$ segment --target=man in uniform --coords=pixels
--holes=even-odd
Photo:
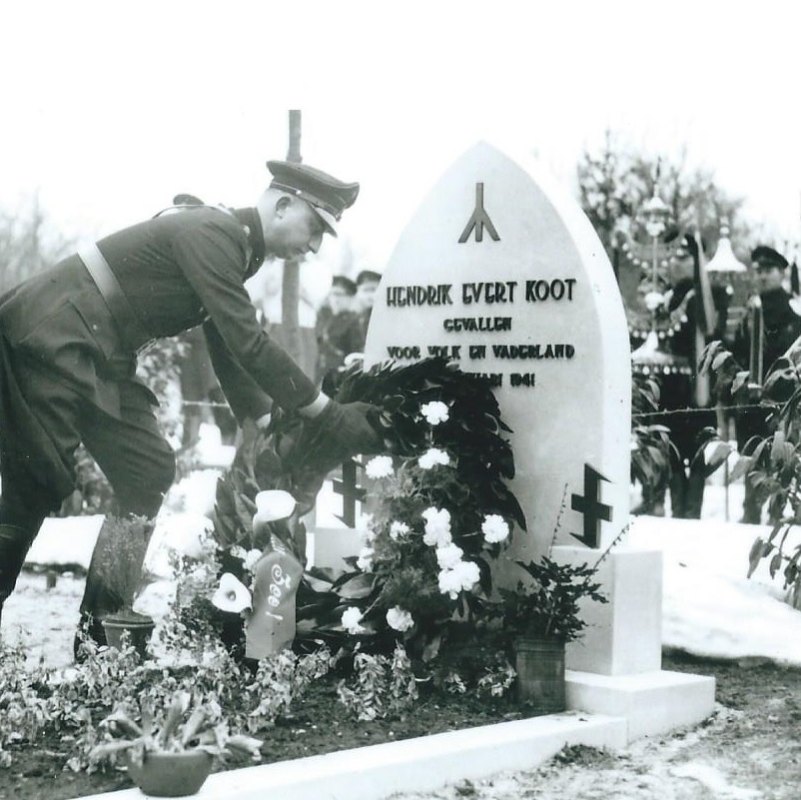
[[[676,248],[671,275],[672,287],[666,297],[666,309],[672,324],[672,336],[667,338],[669,351],[685,369],[678,368],[662,377],[661,409],[674,412],[689,411],[685,414],[675,413],[664,416],[664,423],[670,430],[670,437],[677,450],[679,463],[673,469],[670,481],[670,491],[672,515],[677,518],[701,518],[705,483],[703,458],[696,458],[700,444],[699,436],[705,427],[715,426],[716,418],[713,409],[702,411],[709,399],[699,397],[697,365],[703,346],[712,339],[722,338],[728,313],[729,297],[724,286],[710,287],[712,307],[705,312],[703,299],[701,251],[696,236],[684,233]],[[705,320],[706,313],[711,313],[712,319]]]
[[[751,252],[751,260],[756,276],[758,299],[753,297],[750,306],[757,314],[746,314],[736,335],[734,347],[734,355],[740,363],[759,369],[757,364],[761,364],[761,374],[751,376],[752,382],[761,385],[774,362],[785,353],[801,333],[801,317],[794,308],[793,297],[783,288],[788,264],[787,259],[770,246],[760,245]],[[737,441],[740,452],[752,436],[766,437],[770,433],[765,411],[761,409],[748,409],[737,413],[736,422]],[[758,524],[761,520],[761,509],[764,498],[760,498],[751,481],[747,478],[745,484],[744,514],[741,522]],[[752,319],[757,321],[756,326],[752,324]]]
[[[359,272],[356,279],[356,290],[354,301],[355,320],[353,325],[355,341],[358,345],[356,352],[363,352],[365,345],[368,327],[375,299],[375,295],[381,279],[381,274],[372,270],[366,269]]]
[[[136,352],[150,339],[175,335],[203,323],[214,367],[235,417],[266,425],[273,402],[308,418],[332,446],[350,454],[374,452],[381,444],[366,416],[372,407],[359,403],[340,405],[317,390],[291,357],[264,333],[243,284],[267,258],[296,258],[318,250],[324,233],[333,234],[343,211],[354,203],[360,187],[307,166],[271,160],[272,181],[253,208],[229,210],[201,205],[161,216],[114,233],[16,287],[0,299],[0,606],[13,590],[28,549],[45,517],[74,489],[74,450],[82,441],[114,487],[120,513],[154,517],[174,476],[174,453],[159,431],[152,407],[159,402],[135,376]],[[114,596],[99,579],[95,562],[103,541],[102,529],[89,571],[81,613],[95,639],[104,641],[99,617],[117,610]]]
[[[316,376],[318,385],[322,385],[323,380],[328,373],[341,367],[347,355],[353,352],[361,352],[360,342],[357,336],[357,331],[353,325],[354,313],[351,307],[357,284],[345,276],[337,275],[332,278],[332,284],[325,302],[317,314],[316,332],[318,347],[318,356]]]

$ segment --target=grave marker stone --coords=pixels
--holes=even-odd
[[[522,165],[486,143],[480,143],[460,158],[438,182],[405,229],[386,268],[376,298],[366,345],[367,365],[392,358],[402,364],[439,354],[456,360],[463,370],[486,375],[495,389],[505,421],[511,426],[517,474],[511,486],[526,513],[529,534],[517,537],[515,556],[527,560],[541,556],[555,543],[601,550],[624,528],[629,516],[630,352],[626,320],[614,274],[598,238],[577,206],[550,187],[531,165]]]
[[[627,325],[617,284],[602,245],[576,203],[552,186],[526,160],[515,160],[482,142],[463,155],[439,180],[401,235],[379,287],[366,342],[366,366],[392,358],[402,363],[435,354],[457,359],[462,369],[487,375],[495,389],[505,421],[510,425],[517,473],[512,486],[527,518],[528,533],[516,537],[512,555],[527,561],[549,552],[559,562],[594,564],[602,551],[628,523],[631,367]],[[567,700],[570,708],[627,717],[629,730],[640,736],[698,722],[710,714],[714,705],[714,679],[661,671],[661,553],[633,550],[620,543],[601,564],[598,575],[610,603],[585,605],[586,634],[567,648]]]
[[[527,562],[548,554],[562,562],[594,564],[604,550],[627,525],[629,517],[631,364],[628,330],[619,289],[601,243],[575,201],[559,192],[530,162],[514,159],[482,142],[463,155],[439,180],[404,230],[382,277],[366,342],[366,365],[392,358],[402,363],[437,354],[457,360],[463,370],[486,375],[494,388],[505,422],[511,427],[516,473],[511,485],[525,513],[528,531],[516,533],[509,555]],[[585,605],[584,614],[589,627],[581,640],[568,646],[567,663],[570,668],[612,675],[658,670],[661,663],[661,563],[659,553],[631,552],[620,546],[603,563],[599,576],[611,603]],[[512,566],[498,580],[515,585],[522,575]]]

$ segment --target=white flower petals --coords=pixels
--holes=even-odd
[[[213,605],[224,612],[235,613],[240,613],[245,610],[252,607],[252,600],[250,591],[231,573],[223,573],[220,579],[220,583],[211,600]]]

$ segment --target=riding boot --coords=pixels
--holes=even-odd
[[[0,618],[4,602],[14,590],[18,576],[22,568],[28,551],[38,531],[3,523],[0,527]]]
[[[704,469],[703,465],[691,468],[687,484],[685,498],[685,517],[689,519],[700,519],[702,512],[706,481],[704,473]]]
[[[674,518],[685,518],[687,514],[688,477],[684,470],[683,465],[674,470],[670,480],[671,516]]]
[[[117,557],[118,535],[114,531],[115,523],[120,521],[118,517],[108,516],[101,527],[93,552],[87,575],[84,593],[80,608],[79,631],[74,638],[74,654],[77,662],[82,659],[80,631],[84,630],[87,636],[98,646],[105,646],[107,642],[102,619],[120,610],[124,602],[116,591],[114,586],[109,585],[102,566]],[[145,539],[140,562],[132,567],[141,569],[147,545],[154,527],[152,521],[145,521],[141,532]],[[125,554],[130,557],[130,553]]]

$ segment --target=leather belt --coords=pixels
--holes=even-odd
[[[133,352],[145,346],[150,338],[145,331],[123,291],[118,280],[95,242],[78,248],[78,255],[95,283],[111,315],[118,330],[123,346]]]

